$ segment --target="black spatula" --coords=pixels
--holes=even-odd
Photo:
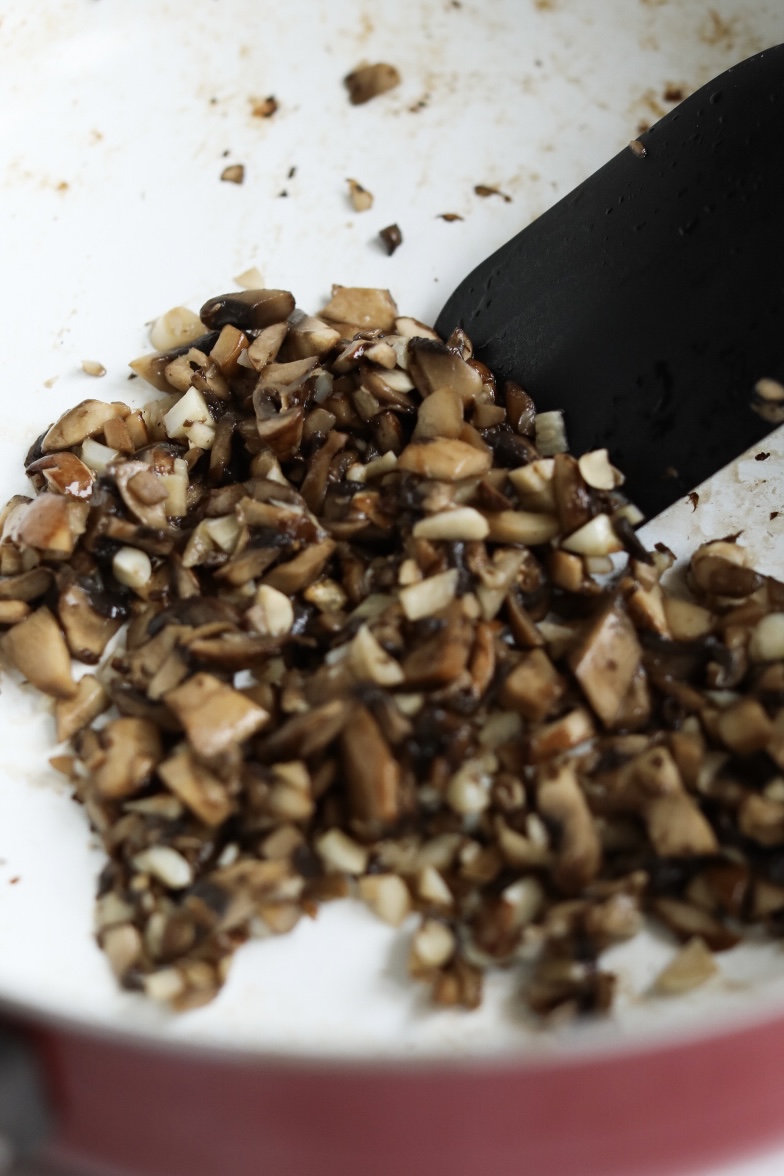
[[[436,324],[443,337],[461,324],[474,342],[477,355],[499,374],[522,384],[542,409],[564,408],[570,447],[575,453],[603,445],[627,475],[627,493],[648,516],[657,513],[764,436],[776,422],[752,410],[753,388],[760,377],[784,378],[784,44],[753,56],[703,87],[472,272],[449,299]]]

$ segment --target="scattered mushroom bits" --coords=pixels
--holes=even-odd
[[[366,189],[356,179],[348,178],[347,182],[349,190],[349,198],[353,208],[357,212],[367,211],[372,207],[374,198],[371,192]]]
[[[401,77],[399,72],[395,66],[385,63],[378,63],[369,65],[362,65],[347,75],[344,80],[351,104],[356,105],[364,104],[375,97],[388,91],[400,84]]]
[[[384,247],[388,255],[392,255],[402,243],[403,239],[401,230],[397,224],[392,224],[383,228],[379,232],[379,236]]]
[[[569,456],[561,413],[540,413],[520,386],[495,380],[460,329],[444,341],[418,320],[401,316],[389,291],[337,286],[318,315],[303,314],[288,291],[247,288],[207,300],[198,316],[179,307],[156,321],[152,339],[164,349],[134,361],[133,370],[157,392],[142,409],[89,399],[69,410],[33,445],[26,462],[31,490],[9,501],[0,519],[0,624],[6,661],[53,701],[58,737],[70,746],[57,756],[107,853],[96,908],[97,939],[121,985],[182,1010],[210,1001],[227,977],[232,954],[257,926],[281,935],[327,900],[351,894],[410,939],[410,971],[439,1004],[476,1008],[487,968],[513,966],[531,1015],[556,1018],[610,1008],[615,984],[600,955],[653,917],[683,948],[656,982],[656,992],[686,991],[713,974],[713,954],[736,945],[744,927],[784,934],[784,585],[755,571],[732,537],[703,545],[690,559],[688,597],[665,587],[670,553],[644,550],[631,528],[639,519],[605,450]],[[762,381],[759,402],[778,406],[779,388]]]

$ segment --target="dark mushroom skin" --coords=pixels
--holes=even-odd
[[[294,300],[289,292],[274,290],[244,290],[211,298],[201,308],[199,316],[207,328],[214,331],[230,325],[244,331],[258,331],[273,324],[285,321],[295,308]]]

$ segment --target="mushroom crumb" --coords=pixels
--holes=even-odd
[[[348,178],[347,182],[349,189],[349,198],[353,207],[356,212],[368,211],[373,205],[373,195],[358,182],[354,179]]]
[[[641,141],[637,139],[632,139],[628,145],[632,152],[639,158],[645,158],[647,155],[647,149]]]
[[[344,78],[344,83],[347,89],[351,104],[356,105],[364,104],[377,96],[389,91],[399,85],[401,80],[401,75],[395,66],[385,63],[379,63],[359,67]]]
[[[251,116],[266,119],[270,118],[279,110],[279,105],[274,96],[271,95],[263,99],[251,99]]]
[[[438,219],[442,219],[447,222],[450,223],[457,221],[462,221],[464,218],[459,214],[451,212],[446,213],[438,214]]]
[[[221,173],[220,180],[236,184],[240,184],[244,183],[245,169],[243,164],[235,164],[225,167]]]
[[[384,247],[388,255],[392,255],[402,243],[403,239],[401,230],[397,224],[392,224],[380,230],[379,236]]]
[[[560,412],[539,413],[521,386],[494,378],[460,327],[447,339],[399,311],[388,290],[337,286],[318,314],[305,314],[288,291],[249,286],[250,270],[236,290],[207,300],[198,314],[176,307],[153,326],[154,351],[131,364],[157,395],[141,408],[89,399],[65,412],[32,447],[25,465],[31,488],[4,507],[0,537],[0,625],[3,654],[20,675],[53,700],[57,736],[68,748],[49,762],[68,779],[107,855],[96,904],[97,938],[120,985],[183,1011],[211,1000],[227,978],[232,955],[257,927],[282,935],[330,899],[353,894],[394,928],[412,920],[408,971],[440,1005],[477,1008],[488,968],[514,968],[531,1015],[548,1018],[610,1009],[616,984],[601,955],[652,919],[683,946],[654,984],[657,993],[685,992],[715,972],[714,954],[737,944],[744,928],[782,938],[784,921],[780,863],[784,834],[784,584],[754,571],[735,535],[695,550],[677,595],[663,578],[675,559],[662,544],[647,552],[631,528],[640,520],[605,449],[572,457]],[[780,386],[764,380],[755,395],[777,406]]]
[[[102,377],[106,375],[106,369],[104,365],[99,362],[90,360],[83,360],[81,365],[84,372],[86,374],[93,377]]]

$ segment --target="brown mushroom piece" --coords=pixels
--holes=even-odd
[[[483,386],[480,374],[459,355],[438,341],[432,339],[416,338],[409,343],[410,371],[416,385],[424,398],[443,388],[452,388],[465,406],[481,396]]]
[[[344,699],[336,699],[291,718],[262,740],[258,746],[259,753],[265,762],[273,762],[297,756],[307,759],[324,751],[339,735],[349,719],[350,707]]]
[[[29,616],[32,610],[26,602],[19,600],[4,600],[0,599],[0,625],[4,626],[9,625],[14,625]]]
[[[0,577],[0,601],[18,601],[31,602],[45,595],[51,585],[53,577],[51,570],[44,567],[38,567],[12,576]]]
[[[344,83],[348,91],[350,102],[354,105],[364,104],[373,98],[394,88],[400,84],[401,79],[400,74],[396,67],[387,63],[376,63],[359,67],[344,77]]]
[[[62,631],[48,608],[42,607],[18,623],[2,637],[2,648],[12,663],[29,682],[44,693],[59,699],[70,699],[76,694],[77,688],[72,676],[71,659]]]
[[[340,738],[341,757],[346,779],[351,815],[358,820],[381,825],[395,822],[400,812],[400,768],[373,717],[365,707],[357,707],[342,732]]]
[[[321,312],[323,318],[340,323],[349,323],[361,329],[370,329],[377,328],[383,331],[392,331],[397,313],[397,307],[388,290],[373,288],[358,288],[333,285],[331,299]]]
[[[40,447],[44,455],[60,450],[67,450],[88,438],[101,433],[107,421],[113,418],[125,416],[129,410],[126,405],[114,404],[88,398],[62,415],[58,420],[45,434]]]
[[[589,626],[582,640],[569,656],[570,667],[594,710],[604,725],[609,728],[617,726],[622,706],[636,676],[642,683],[643,697],[648,693],[644,691],[644,678],[640,677],[642,650],[633,626],[620,602],[616,600],[610,603]],[[645,711],[637,718],[637,726],[648,717]]]
[[[436,634],[407,654],[402,665],[405,681],[409,689],[436,688],[456,682],[467,667],[473,644],[473,633],[460,605],[456,601],[446,609],[439,619]]]
[[[102,798],[113,800],[124,798],[139,792],[146,786],[163,754],[161,737],[158,728],[147,719],[123,717],[114,720],[101,729],[95,750],[85,761],[97,794]]]
[[[43,493],[20,511],[14,522],[12,537],[21,545],[35,549],[49,560],[64,560],[71,556],[79,536],[85,529],[88,508],[85,502],[57,494]]]
[[[296,306],[294,300],[289,291],[268,289],[238,291],[209,299],[200,310],[199,317],[209,330],[219,330],[228,324],[246,332],[260,330],[273,324],[285,322]]]
[[[279,459],[284,460],[295,454],[299,447],[302,438],[304,422],[304,411],[299,405],[278,413],[266,405],[257,407],[256,424],[259,438]]]
[[[56,729],[58,742],[70,739],[78,732],[89,725],[109,708],[111,701],[107,692],[101,682],[93,674],[85,674],[78,681],[76,691],[73,697],[58,700],[55,707]]]
[[[43,457],[32,463],[25,469],[28,476],[41,475],[49,488],[55,492],[78,498],[89,498],[92,492],[94,474],[77,456],[65,450]]]
[[[560,525],[563,532],[568,535],[576,531],[590,521],[593,515],[590,493],[582,476],[577,460],[569,454],[559,453],[554,456],[553,489]]]
[[[88,664],[97,664],[108,643],[121,627],[122,619],[117,616],[106,615],[94,608],[91,593],[77,581],[64,584],[58,596],[57,613],[72,654],[76,659]]]
[[[552,874],[558,886],[567,891],[574,891],[585,885],[598,874],[601,864],[601,847],[591,814],[573,768],[565,763],[557,767],[543,769],[537,789],[537,807],[540,814],[558,826],[560,843]]]
[[[225,783],[196,758],[186,746],[158,765],[157,773],[168,789],[176,796],[208,827],[218,827],[234,812],[236,805]]]
[[[717,541],[700,546],[690,560],[690,570],[692,579],[697,588],[709,594],[737,598],[746,597],[759,588],[763,579],[747,565],[747,555],[744,549],[737,544],[724,541]]]
[[[181,721],[191,743],[197,753],[207,759],[215,758],[248,739],[270,720],[268,713],[214,676],[206,673],[199,673],[166,695],[165,702]]]
[[[529,720],[540,721],[546,718],[555,708],[565,692],[566,684],[556,670],[547,654],[542,649],[534,649],[520,660],[505,679],[501,691],[501,700],[503,704]]]

